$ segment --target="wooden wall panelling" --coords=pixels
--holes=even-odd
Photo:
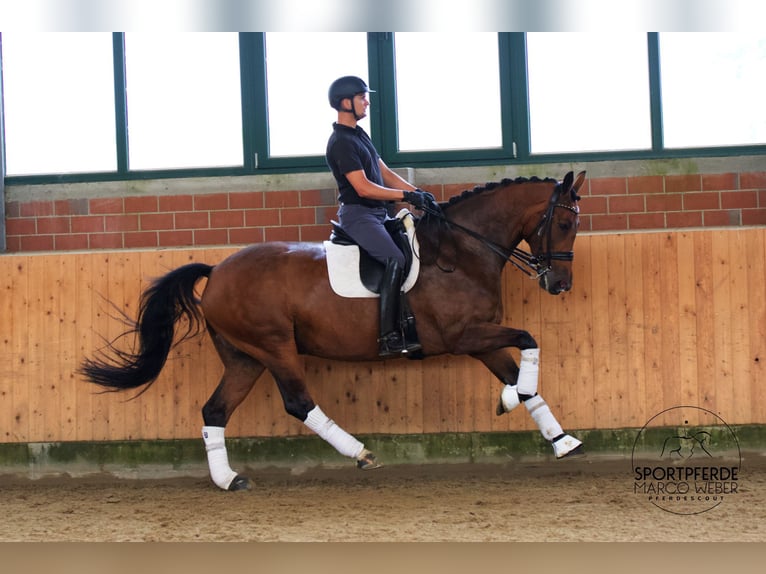
[[[0,258],[0,437],[5,441],[10,441],[12,436],[12,421],[14,417],[13,398],[14,384],[17,379],[15,372],[18,354],[17,343],[13,327],[14,323],[18,318],[14,313],[14,296],[13,292],[14,272],[12,267],[13,259],[5,258]]]
[[[647,383],[645,369],[645,336],[643,275],[644,273],[641,236],[636,234],[624,235],[623,253],[625,260],[625,298],[624,321],[626,349],[626,370],[627,416],[632,425],[640,428],[649,418],[646,407]]]
[[[695,405],[699,396],[698,381],[699,377],[698,368],[698,342],[697,321],[695,312],[696,292],[695,279],[696,275],[694,245],[693,237],[689,234],[683,232],[676,235],[678,252],[676,272],[678,279],[679,348],[680,354],[679,375],[679,404],[690,405]]]
[[[750,357],[750,341],[749,316],[751,311],[748,299],[749,290],[755,286],[748,274],[748,261],[751,256],[747,249],[746,235],[739,230],[728,233],[729,247],[730,321],[731,337],[732,409],[729,415],[730,420],[741,421],[752,420],[750,396],[752,376],[752,361]],[[766,287],[763,283],[759,287],[762,296],[766,296]],[[727,420],[726,415],[722,417]]]
[[[733,395],[732,346],[734,342],[731,338],[731,286],[729,246],[729,240],[728,233],[720,230],[712,231],[712,254],[713,266],[712,285],[713,309],[714,369],[708,376],[715,377],[715,412],[725,420],[733,422],[732,414],[734,410]]]
[[[579,240],[575,246],[576,253],[573,265],[572,311],[574,319],[573,336],[574,336],[573,347],[574,354],[570,363],[571,369],[567,376],[570,389],[567,394],[572,400],[574,407],[574,416],[571,428],[593,428],[595,421],[595,399],[593,381],[593,370],[594,344],[592,302],[593,298],[591,252],[593,242]]]
[[[387,361],[384,370],[384,377],[387,393],[386,401],[380,407],[387,414],[385,427],[379,432],[391,434],[403,434],[407,432],[407,398],[406,373],[412,361],[401,360],[397,361]]]
[[[630,401],[634,394],[632,388],[633,382],[626,367],[628,359],[627,332],[627,298],[628,282],[632,281],[632,277],[626,277],[626,258],[631,258],[632,254],[625,252],[625,235],[606,235],[607,300],[602,308],[608,319],[608,351],[607,368],[611,397],[609,419],[615,423],[622,420],[631,420],[633,408]]]
[[[536,283],[509,266],[503,276],[505,324],[530,331],[542,347],[540,390],[566,429],[638,427],[665,409],[685,403],[709,409],[731,424],[766,423],[763,362],[766,352],[765,229],[764,228],[582,236],[578,241],[573,290],[556,298],[542,292]],[[216,263],[234,249],[215,249],[13,255],[0,258],[3,321],[0,325],[0,442],[198,438],[202,421],[200,409],[218,383],[223,368],[206,334],[177,348],[155,385],[137,400],[127,401],[136,392],[100,394],[75,374],[80,362],[126,329],[118,317],[118,308],[134,318],[140,294],[153,278],[192,259]],[[444,356],[420,361],[341,363],[305,357],[309,388],[326,413],[354,434],[535,430],[535,425],[524,408],[498,418],[493,412],[503,386],[479,362],[467,357]],[[286,414],[272,377],[265,373],[231,420],[228,436],[283,436],[309,433],[302,424]]]
[[[316,364],[315,375],[310,382],[310,389],[325,387],[331,388],[332,392],[325,389],[325,396],[329,397],[328,404],[318,403],[325,413],[342,427],[353,434],[359,410],[361,402],[361,409],[366,409],[372,398],[366,394],[364,389],[359,386],[359,365],[332,361],[325,361],[318,359],[309,359],[310,364]]]
[[[592,315],[593,345],[592,365],[593,375],[592,379],[594,402],[594,418],[593,422],[602,421],[611,426],[615,423],[611,409],[612,402],[615,398],[610,365],[610,354],[609,279],[607,241],[607,236],[594,236],[591,251],[590,267],[591,271],[591,292],[590,311]]]
[[[694,249],[695,287],[694,310],[696,321],[696,330],[698,334],[696,343],[697,373],[697,388],[696,405],[716,413],[715,354],[715,341],[712,331],[714,320],[714,299],[713,268],[714,264],[712,250],[712,233],[693,233]]]
[[[53,431],[56,440],[71,441],[78,439],[76,421],[78,414],[78,404],[75,386],[79,381],[76,372],[79,355],[77,334],[79,329],[76,319],[78,312],[78,292],[82,287],[78,279],[79,269],[76,257],[60,255],[54,258],[55,264],[50,266],[55,277],[52,282],[55,286],[54,296],[57,302],[54,318],[57,322],[59,359],[56,371],[56,379],[52,384],[52,390],[59,396],[60,406],[59,416],[60,420],[60,432]]]
[[[0,440],[7,442],[23,442],[29,440],[29,378],[27,374],[30,358],[28,350],[29,342],[28,313],[28,282],[29,276],[28,261],[29,257],[20,256],[11,258],[0,257],[2,296],[0,303],[2,311],[2,320],[0,326],[0,343],[2,347],[0,370],[0,398],[3,404],[0,408]]]
[[[453,357],[448,355],[436,358],[432,362],[438,366],[438,373],[434,373],[434,383],[433,390],[435,393],[434,401],[432,405],[438,414],[435,421],[435,426],[430,432],[456,432],[456,392],[455,373],[453,367]],[[465,393],[465,388],[460,390]],[[425,405],[427,409],[429,405]]]
[[[20,263],[14,284],[15,307],[14,312],[16,319],[14,326],[14,334],[18,341],[18,350],[19,354],[14,371],[17,377],[14,386],[14,430],[18,441],[23,442],[33,440],[30,427],[32,404],[32,390],[35,380],[31,372],[33,364],[37,359],[32,349],[32,335],[30,327],[30,318],[38,313],[33,313],[29,289],[31,276],[36,282],[40,278],[34,275],[35,270],[30,263],[32,257],[23,257]]]
[[[660,383],[665,408],[681,404],[681,392],[679,306],[678,250],[678,234],[672,233],[666,233],[660,235],[660,251],[659,256],[661,289],[660,293],[661,325],[659,333],[661,341],[661,358]]]
[[[662,330],[665,319],[662,314],[662,299],[663,295],[661,279],[661,268],[664,263],[661,261],[660,236],[652,234],[643,237],[641,254],[643,269],[642,279],[643,283],[635,287],[643,289],[643,311],[642,315],[644,331],[644,374],[646,383],[645,392],[645,404],[647,420],[658,414],[666,408],[662,385],[664,361],[662,355],[663,351]],[[664,417],[659,417],[652,423],[656,426],[668,424]]]
[[[94,331],[94,310],[97,303],[94,296],[94,280],[93,276],[94,268],[97,258],[89,253],[79,253],[74,256],[76,272],[73,279],[76,284],[76,294],[75,299],[76,315],[71,322],[71,328],[75,330],[76,350],[74,360],[76,369],[84,356],[92,357],[93,350],[101,343]],[[75,441],[89,441],[93,439],[94,394],[96,388],[85,381],[75,371],[72,381],[73,392],[76,398],[76,411],[74,415]]]
[[[483,432],[491,431],[493,427],[493,419],[499,418],[495,413],[496,406],[504,385],[481,363],[474,359],[466,359],[460,363],[460,375],[464,392],[467,397],[472,397],[470,404],[470,410],[466,414],[466,422],[467,428]],[[470,416],[472,423],[467,422]]]
[[[742,399],[750,405],[750,421],[766,421],[766,294],[766,264],[766,233],[759,234],[747,233],[745,250],[748,257],[747,268],[749,353],[746,359],[750,366],[750,395]]]
[[[29,303],[27,321],[29,337],[27,375],[30,381],[28,410],[29,432],[27,440],[35,442],[50,440],[46,435],[46,412],[49,424],[53,425],[52,415],[59,409],[53,403],[53,396],[46,382],[48,374],[46,362],[54,350],[55,339],[49,339],[45,332],[50,331],[50,305],[48,297],[51,286],[45,285],[47,258],[38,256],[29,257],[27,265],[30,280],[27,286]]]
[[[423,413],[424,405],[423,362],[419,361],[407,365],[404,376],[402,393],[405,398],[405,433],[417,434],[423,432],[424,417]]]
[[[115,312],[108,300],[108,283],[109,267],[112,257],[112,253],[97,253],[92,255],[94,262],[92,271],[93,295],[92,328],[94,343],[92,348],[86,352],[86,356],[95,359],[109,341],[109,325],[119,320],[114,318]],[[116,397],[111,393],[105,393],[95,386],[89,386],[92,390],[92,412],[90,413],[92,440],[99,441],[114,438],[121,438],[109,433],[109,405]],[[77,415],[82,416],[83,412]]]
[[[577,388],[573,383],[572,373],[576,370],[577,359],[576,350],[577,318],[575,313],[577,302],[577,294],[573,283],[572,290],[560,296],[556,302],[557,316],[557,328],[554,330],[556,334],[557,354],[555,364],[557,368],[556,380],[558,384],[556,402],[557,408],[555,412],[559,413],[561,425],[565,428],[570,428],[577,424],[578,414]]]
[[[368,432],[381,433],[386,432],[390,425],[390,408],[388,405],[390,398],[395,391],[389,384],[386,374],[389,361],[384,362],[386,363],[380,364],[371,363],[368,366],[367,376],[369,380],[369,385],[370,393],[366,398],[370,414],[368,430],[363,432]],[[331,391],[334,386],[327,385],[323,387],[323,391]],[[324,392],[323,397],[328,397]]]

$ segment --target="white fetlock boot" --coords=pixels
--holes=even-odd
[[[555,457],[559,459],[572,455],[580,454],[582,453],[576,452],[580,448],[583,443],[579,440],[565,433],[564,435],[552,441]]]

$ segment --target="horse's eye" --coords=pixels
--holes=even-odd
[[[571,223],[568,221],[563,221],[558,223],[558,225],[561,231],[566,232],[570,230],[571,228]]]

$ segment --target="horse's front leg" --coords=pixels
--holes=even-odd
[[[510,328],[494,323],[475,323],[466,325],[448,352],[455,354],[482,355],[496,350],[514,347],[522,350],[526,349],[537,348],[537,343],[528,331]]]
[[[512,387],[514,394],[508,392],[505,403],[502,394],[497,404],[496,413],[499,416],[511,410],[520,404],[516,390],[519,368],[515,359],[508,348],[504,348],[487,353],[477,354],[473,355],[474,358],[482,362],[492,373],[497,378],[505,385],[504,390]]]
[[[551,442],[556,458],[562,458],[582,453],[582,442],[564,432],[549,406],[537,392],[539,375],[539,348],[522,349],[520,366],[518,366],[509,349],[505,348],[473,356],[484,363],[489,369],[504,385],[496,412],[500,415],[509,412],[523,402],[545,439]]]

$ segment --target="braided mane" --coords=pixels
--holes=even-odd
[[[495,189],[499,187],[528,183],[551,182],[558,182],[553,178],[548,178],[542,179],[536,176],[530,178],[520,177],[513,179],[505,178],[498,182],[493,182],[487,183],[483,186],[477,186],[470,190],[466,190],[456,196],[451,197],[447,203],[448,207],[469,198],[473,197],[483,192]]]

